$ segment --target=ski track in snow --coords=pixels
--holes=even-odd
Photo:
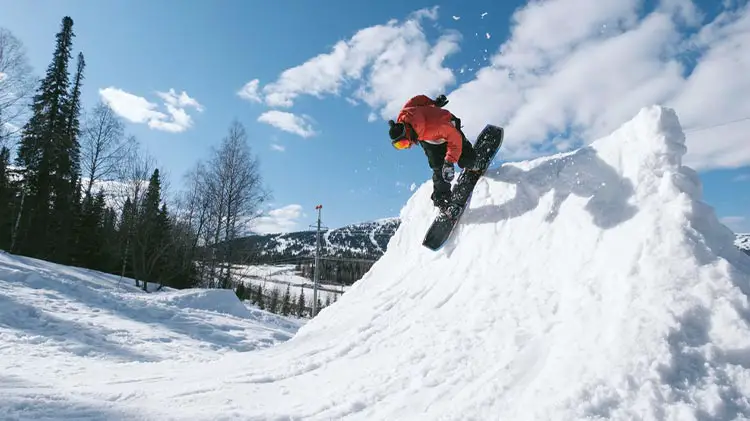
[[[577,420],[581,419],[702,421],[750,419],[750,258],[734,247],[734,234],[719,222],[711,207],[701,201],[701,186],[695,171],[680,164],[686,149],[678,119],[671,109],[650,106],[609,136],[573,152],[504,165],[489,172],[478,184],[453,238],[437,254],[419,246],[433,215],[429,182],[418,188],[401,211],[401,224],[382,258],[334,304],[304,325],[290,338],[294,323],[282,326],[231,315],[242,312],[229,297],[214,302],[224,313],[189,309],[191,292],[146,295],[95,287],[96,283],[80,287],[50,264],[48,273],[35,275],[35,268],[15,268],[17,258],[4,256],[0,262],[0,351],[1,363],[0,406],[10,408],[10,419],[41,419],[64,415],[82,419],[217,420]]]

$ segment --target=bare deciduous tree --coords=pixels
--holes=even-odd
[[[28,62],[24,46],[21,41],[5,28],[0,28],[0,141],[7,138],[14,137],[20,132],[23,118],[29,111],[37,79],[33,77],[31,67]]]
[[[191,209],[199,214],[191,213],[200,223],[202,244],[208,253],[207,274],[209,287],[230,288],[232,283],[231,263],[233,259],[232,243],[241,233],[241,227],[257,217],[261,207],[271,196],[263,186],[258,162],[251,151],[246,130],[242,124],[234,120],[218,149],[213,150],[210,158],[205,165],[199,165],[191,175],[193,181],[191,185],[192,203]]]
[[[177,202],[176,211],[178,220],[185,225],[192,234],[191,244],[186,247],[186,253],[196,257],[199,247],[210,243],[210,231],[209,226],[211,215],[211,198],[207,191],[207,179],[205,166],[204,162],[198,162],[185,176],[185,184],[186,188],[182,190]],[[204,279],[206,274],[206,267],[203,263],[203,259],[199,258],[198,275],[200,279]]]
[[[116,209],[123,209],[126,202],[130,201],[133,210],[137,210],[141,205],[151,175],[156,166],[154,158],[140,150],[134,137],[130,138],[133,147],[129,149],[125,158],[117,168],[117,176],[118,182],[110,189]],[[133,219],[127,224],[127,231],[125,235],[125,243],[122,256],[122,267],[121,276],[124,276],[127,260],[134,255],[133,240],[138,220],[136,212],[132,215]],[[136,276],[135,285],[140,286]]]
[[[94,183],[115,176],[119,168],[134,146],[134,138],[124,139],[124,126],[122,122],[109,106],[100,101],[87,116],[85,120],[81,138],[81,167],[84,177],[88,179],[85,194],[90,195]]]

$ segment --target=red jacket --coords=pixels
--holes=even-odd
[[[406,102],[398,115],[397,122],[406,122],[410,124],[416,132],[419,140],[435,144],[447,143],[447,148],[445,160],[450,163],[456,163],[461,155],[462,151],[462,143],[463,139],[462,135],[452,122],[452,114],[448,111],[440,108],[434,105],[434,101],[425,95],[417,95]]]

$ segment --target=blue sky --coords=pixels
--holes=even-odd
[[[684,161],[701,172],[705,197],[729,226],[738,231],[750,231],[750,121],[712,127],[750,116],[749,43],[750,14],[746,1],[714,1],[556,0],[528,7],[521,1],[302,2],[204,1],[0,1],[0,25],[12,31],[25,44],[32,67],[41,76],[49,62],[62,16],[69,15],[74,19],[74,52],[84,51],[87,63],[83,101],[87,109],[102,97],[125,117],[127,133],[134,134],[170,176],[173,191],[180,188],[183,174],[220,142],[233,118],[246,125],[265,180],[274,195],[263,230],[301,230],[314,223],[316,204],[323,204],[323,222],[330,227],[396,215],[411,194],[410,186],[427,181],[431,175],[421,151],[397,152],[388,145],[386,121],[410,95],[448,93],[450,108],[463,119],[470,136],[488,122],[509,126],[503,159],[514,160],[570,148],[607,133],[635,115],[640,107],[659,102],[675,107],[688,133],[689,154]],[[176,96],[171,101],[191,118],[172,120],[161,95],[172,89]],[[349,42],[349,48],[332,53],[339,42]]]

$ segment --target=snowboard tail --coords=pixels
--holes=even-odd
[[[441,212],[432,223],[426,233],[422,245],[434,251],[439,250],[449,238],[461,217],[468,204],[476,184],[483,175],[496,155],[504,140],[504,128],[487,124],[478,137],[474,146],[477,156],[475,170],[463,170],[451,192],[451,203],[460,207],[458,213],[453,217]]]

